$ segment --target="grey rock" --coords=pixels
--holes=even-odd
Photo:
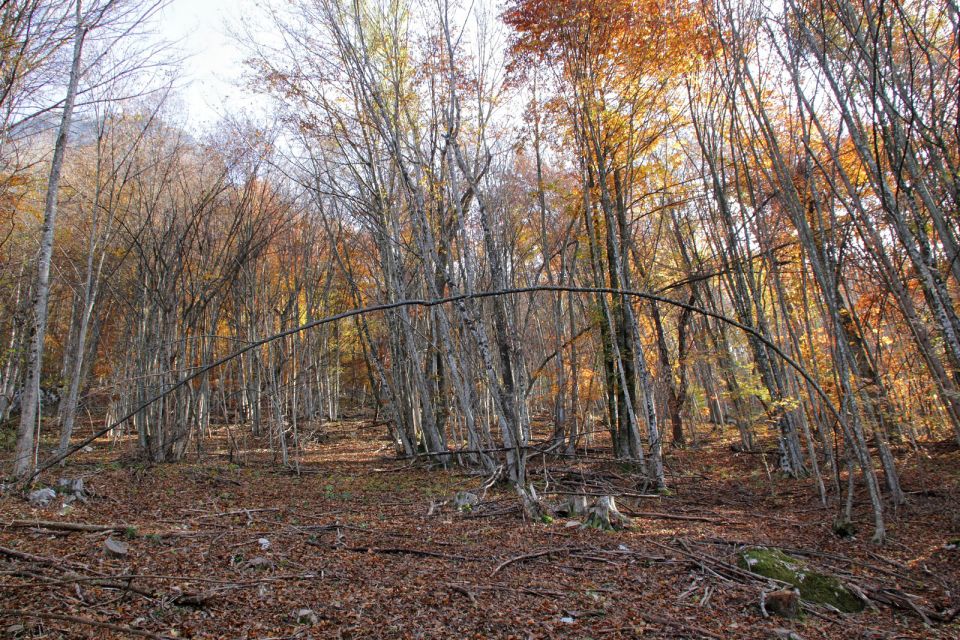
[[[46,507],[56,496],[56,492],[50,488],[43,488],[33,491],[28,495],[28,499],[31,505],[35,507]]]
[[[481,502],[478,496],[470,492],[460,491],[455,496],[453,502],[454,507],[459,511],[470,511]]]
[[[114,557],[122,557],[127,556],[129,552],[129,548],[128,544],[120,540],[117,540],[109,536],[104,542],[104,549],[107,554]]]
[[[305,624],[314,625],[319,622],[319,617],[312,609],[306,608],[303,608],[296,610],[294,616],[298,624]]]
[[[260,556],[258,556],[251,559],[244,564],[244,568],[249,569],[268,569],[273,567],[274,563],[270,559]]]

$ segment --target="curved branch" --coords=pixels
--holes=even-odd
[[[411,299],[357,308],[308,322],[250,343],[241,349],[199,368],[166,390],[144,402],[109,425],[99,430],[65,451],[54,455],[38,467],[26,480],[24,485],[28,486],[41,473],[80,450],[111,430],[121,425],[154,403],[159,401],[196,378],[266,344],[321,326],[356,316],[408,307],[429,308],[471,299],[480,299],[500,296],[547,292],[558,292],[588,294],[605,294],[644,299],[670,305],[721,321],[750,335],[762,343],[785,362],[807,381],[821,398],[836,420],[842,422],[842,416],[830,397],[806,369],[774,343],[754,329],[722,314],[688,303],[648,292],[601,287],[581,287],[558,285],[541,285],[480,292],[464,293],[434,300],[420,299]]]

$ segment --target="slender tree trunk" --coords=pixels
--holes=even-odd
[[[22,477],[33,469],[34,444],[38,415],[38,396],[42,374],[44,345],[46,333],[48,303],[50,291],[50,273],[59,197],[59,187],[74,108],[82,70],[82,55],[86,29],[81,20],[81,2],[76,0],[76,23],[71,67],[66,95],[50,168],[45,204],[44,219],[37,262],[37,277],[33,301],[34,318],[27,364],[27,374],[21,402],[22,406],[14,457],[13,476]]]

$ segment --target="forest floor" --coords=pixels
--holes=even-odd
[[[559,503],[567,490],[618,494],[618,506],[634,520],[631,530],[609,532],[581,527],[563,517],[549,523],[524,521],[516,496],[505,486],[482,491],[485,478],[456,470],[429,469],[396,459],[381,429],[359,421],[337,424],[305,449],[298,474],[275,463],[264,442],[247,442],[229,458],[225,439],[177,465],[145,465],[127,457],[130,442],[101,442],[44,480],[82,477],[90,497],[63,512],[60,496],[46,508],[34,508],[18,492],[8,490],[0,499],[0,637],[355,638],[959,638],[960,622],[939,622],[960,604],[960,551],[947,543],[960,535],[960,451],[949,443],[899,451],[909,504],[889,511],[888,542],[882,547],[870,543],[871,517],[862,503],[856,510],[857,536],[841,540],[830,529],[836,508],[821,508],[811,481],[788,481],[768,472],[762,456],[735,453],[722,437],[668,455],[670,495],[648,496],[617,463],[598,457],[580,462],[537,456],[529,462],[547,500]],[[858,614],[841,614],[816,606],[796,620],[761,615],[760,594],[776,587],[736,567],[738,551],[746,545],[775,545],[857,586],[876,605]],[[476,492],[482,502],[465,514],[444,503],[458,491]],[[69,531],[63,523],[99,524],[104,530]],[[125,555],[107,552],[106,539],[126,547]]]

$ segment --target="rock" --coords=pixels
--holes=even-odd
[[[319,621],[319,617],[312,609],[306,608],[302,608],[295,611],[294,616],[298,624],[303,624],[316,625]]]
[[[773,637],[778,640],[804,640],[801,636],[795,632],[789,629],[783,628],[778,628],[773,630]]]
[[[456,510],[463,512],[469,512],[480,503],[479,497],[470,492],[460,491],[456,493],[453,501],[453,505]]]
[[[9,637],[16,637],[22,634],[26,631],[26,627],[22,624],[14,624],[9,626],[5,630],[5,634]]]
[[[271,549],[271,544],[268,538],[258,538],[258,544],[260,549],[265,551]]]
[[[848,588],[836,577],[811,570],[803,561],[788,555],[776,548],[754,547],[741,552],[737,562],[741,567],[759,575],[789,584],[798,589],[802,599],[810,602],[829,605],[844,613],[860,612],[865,608],[865,604],[852,590]]]
[[[50,488],[43,488],[33,491],[28,495],[28,499],[31,505],[35,507],[46,507],[56,496],[56,492]]]
[[[244,566],[247,569],[251,569],[262,570],[272,568],[275,564],[269,559],[261,556],[257,556],[246,562]]]
[[[945,549],[953,551],[960,549],[960,539],[953,539],[948,541],[945,545]]]
[[[117,540],[109,536],[104,542],[104,549],[107,554],[114,557],[122,557],[127,556],[129,552],[129,548],[128,544],[120,540]]]
[[[791,589],[785,589],[762,594],[761,599],[761,609],[767,613],[787,618],[797,618],[800,614],[800,595],[798,591]]]
[[[613,496],[603,496],[598,498],[594,506],[590,508],[584,527],[591,527],[609,531],[612,530],[621,530],[631,526],[631,519],[620,513],[617,507]]]

